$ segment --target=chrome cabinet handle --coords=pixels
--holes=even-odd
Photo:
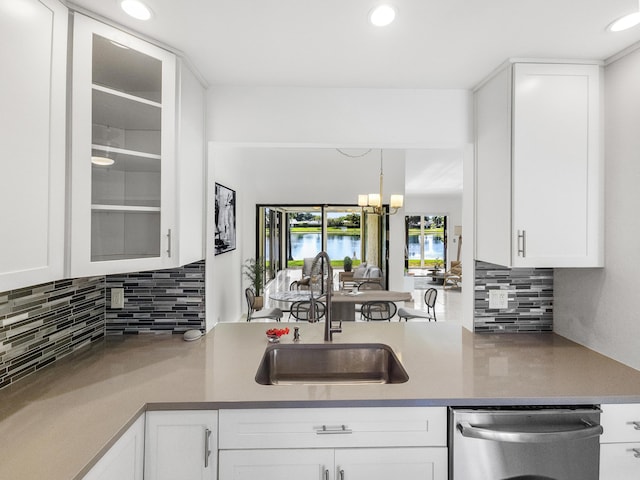
[[[204,453],[205,455],[204,464],[205,468],[209,468],[209,459],[211,452],[210,443],[210,439],[212,432],[209,428],[205,429],[205,449]]]
[[[315,427],[316,434],[320,435],[327,434],[349,434],[353,433],[353,430],[349,429],[346,425],[342,424],[344,425],[332,426],[323,425],[320,427]]]
[[[172,237],[172,233],[171,229],[168,229],[167,237],[168,241],[168,247],[166,251],[168,255],[169,258],[171,258],[172,245],[171,241]]]
[[[516,425],[513,430],[494,430],[487,428],[474,426],[467,422],[459,422],[456,427],[464,437],[481,439],[502,442],[525,443],[539,443],[583,439],[601,435],[603,431],[602,425],[586,424],[573,430],[557,431],[546,431],[536,432],[518,431]]]
[[[526,257],[526,232],[527,231],[523,230],[522,231],[518,230],[517,232],[518,242],[518,248],[517,252],[518,256]]]
[[[345,476],[344,474],[344,470],[343,469],[339,469],[339,474],[340,480],[344,480]]]
[[[640,430],[640,421],[631,421],[626,423],[628,424],[626,425],[633,425],[634,430]]]
[[[326,469],[324,471],[324,478],[325,480],[329,480],[329,471],[330,470]]]
[[[634,448],[629,451],[633,452],[635,458],[640,458],[640,448]]]

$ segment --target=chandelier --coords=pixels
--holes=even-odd
[[[391,211],[385,212],[383,205],[383,150],[380,148],[380,166],[379,189],[379,193],[359,194],[358,197],[358,204],[362,209],[365,214],[386,215],[394,215],[403,205],[403,195],[399,194],[391,194],[389,204]]]

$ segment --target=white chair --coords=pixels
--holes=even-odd
[[[406,322],[408,319],[419,318],[423,318],[436,321],[435,305],[437,296],[437,290],[434,288],[430,288],[425,291],[424,298],[424,302],[428,310],[423,310],[407,308],[402,308],[398,309],[398,315],[400,318],[400,322],[403,318]]]
[[[255,294],[251,288],[247,288],[245,291],[245,296],[247,301],[248,307],[247,322],[250,322],[252,320],[261,320],[270,319],[275,321],[280,322],[283,315],[282,309],[276,308],[264,308],[256,311],[254,308]]]

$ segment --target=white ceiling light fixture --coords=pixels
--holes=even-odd
[[[150,19],[152,15],[152,12],[150,8],[139,0],[122,0],[120,3],[121,7],[127,14],[136,19],[145,21]]]
[[[612,32],[618,32],[626,30],[635,26],[640,23],[640,0],[639,1],[639,6],[638,11],[628,14],[616,20],[609,25],[606,29]]]
[[[372,25],[381,27],[386,26],[392,23],[396,16],[396,9],[390,5],[384,4],[376,7],[370,11],[369,16],[369,21]]]

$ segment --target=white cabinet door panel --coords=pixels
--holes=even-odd
[[[613,443],[611,444],[602,444],[600,447],[600,480],[637,480],[640,476],[640,443]]]
[[[337,480],[386,480],[400,477],[404,480],[447,480],[448,470],[447,463],[448,459],[446,447],[439,448],[392,448],[370,449],[350,449],[336,450],[335,459]]]
[[[146,427],[145,460],[145,480],[215,480],[217,471],[217,411],[155,411],[147,412]]]
[[[219,460],[219,480],[280,480],[284,479],[307,480],[328,480],[333,478],[334,452],[329,449],[310,449],[306,450],[278,449],[266,449],[264,450],[226,450],[220,451]]]
[[[105,24],[77,13],[74,17],[72,114],[73,124],[71,147],[72,167],[71,196],[70,275],[85,276],[168,268],[178,266],[176,204],[177,198],[175,141],[176,125],[176,58],[172,53]]]
[[[558,266],[587,258],[591,255],[589,239],[595,232],[589,231],[595,217],[589,193],[593,192],[592,178],[594,161],[590,156],[598,156],[598,104],[599,92],[597,66],[579,65],[555,65],[519,64],[514,66],[513,151],[513,244],[518,244],[518,232],[525,232],[526,251],[524,256],[514,255],[513,264],[520,266]]]
[[[8,3],[0,16],[0,29],[2,36],[0,55],[5,66],[0,77],[0,103],[2,107],[0,118],[0,144],[2,148],[2,160],[0,164],[0,217],[2,221],[2,237],[0,241],[0,292],[63,278],[64,271],[65,177],[67,9],[55,0],[24,0],[20,2]]]

